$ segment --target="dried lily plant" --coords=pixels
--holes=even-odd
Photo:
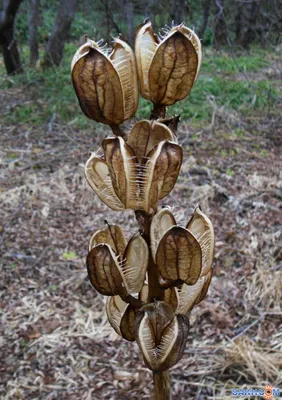
[[[92,154],[85,166],[86,179],[93,190],[106,205],[114,210],[133,209],[140,228],[127,242],[121,226],[107,224],[93,235],[90,241],[87,265],[90,281],[98,292],[109,297],[106,308],[109,321],[116,332],[128,341],[136,341],[147,367],[153,371],[156,399],[171,399],[169,369],[179,361],[183,354],[189,330],[188,312],[204,299],[211,281],[214,246],[214,235],[212,223],[198,206],[185,227],[178,226],[170,207],[158,209],[158,201],[168,195],[174,187],[181,167],[183,152],[174,133],[179,117],[166,118],[166,108],[188,95],[198,75],[201,63],[201,44],[195,33],[183,24],[164,31],[165,36],[157,36],[153,31],[150,20],[146,20],[137,30],[134,54],[130,47],[120,38],[115,39],[112,52],[86,37],[86,43],[77,50],[72,63],[72,80],[82,110],[88,117],[111,127],[114,135],[103,140],[102,147]],[[137,109],[139,89],[142,96],[153,103],[151,119],[137,122],[129,134],[123,131],[120,124],[134,116]]]

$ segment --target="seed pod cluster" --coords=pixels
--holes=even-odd
[[[120,137],[113,137],[105,139],[102,145],[103,151],[102,155],[92,154],[85,166],[85,173],[88,183],[104,203],[114,210],[122,210],[127,209],[142,210],[150,213],[156,209],[158,200],[163,198],[169,194],[176,182],[182,162],[182,149],[175,141],[173,134],[168,127],[163,124],[156,121],[143,120],[135,124],[126,141]]]
[[[110,208],[117,211],[129,209],[134,210],[141,229],[127,240],[121,226],[107,224],[91,236],[87,261],[87,268],[90,281],[98,292],[107,297],[106,310],[109,321],[115,331],[128,341],[136,341],[147,367],[156,373],[161,373],[176,364],[183,354],[189,330],[188,313],[205,298],[212,278],[212,265],[214,253],[214,233],[212,223],[198,206],[185,227],[178,225],[170,207],[165,207],[158,211],[158,202],[169,194],[176,183],[183,159],[183,151],[164,116],[159,113],[162,119],[144,120],[135,123],[130,132],[126,136],[118,126],[133,116],[137,110],[139,93],[154,104],[154,110],[163,109],[188,96],[200,71],[201,59],[201,44],[196,34],[183,24],[173,27],[162,36],[156,36],[148,19],[137,30],[134,54],[130,47],[120,38],[115,39],[112,51],[89,39],[78,50],[74,56],[71,68],[73,85],[82,110],[89,118],[111,126],[114,134],[103,140],[101,148],[92,153],[85,165],[85,174],[87,182],[101,200]]]
[[[212,265],[214,249],[214,234],[211,222],[207,216],[197,207],[185,228],[178,226],[170,209],[166,207],[157,212],[152,219],[150,234],[151,250],[139,232],[132,236],[128,242],[120,226],[106,224],[105,228],[98,231],[91,237],[87,262],[89,278],[92,284],[101,294],[109,296],[106,307],[108,319],[115,331],[125,339],[131,341],[136,340],[140,349],[147,367],[154,371],[163,371],[170,368],[180,359],[184,349],[189,329],[189,321],[187,317],[192,308],[203,300],[208,290],[212,275]],[[162,301],[149,299],[148,272],[149,250],[151,254],[159,273],[160,285],[165,284]],[[135,296],[135,303],[130,302],[129,295]]]
[[[73,58],[71,67],[72,79],[76,94],[81,108],[87,117],[108,125],[118,125],[135,115],[138,105],[138,80],[141,96],[155,104],[167,106],[185,98],[191,90],[200,70],[202,54],[200,40],[194,32],[183,24],[171,28],[165,31],[165,35],[158,36],[154,33],[151,22],[147,19],[137,30],[135,45],[135,56],[129,45],[119,38],[115,39],[112,51],[87,38],[85,43],[78,49]]]

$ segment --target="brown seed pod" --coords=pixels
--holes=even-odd
[[[100,156],[92,155],[85,165],[85,174],[88,182],[97,195],[111,208],[115,210],[129,209],[140,210],[150,212],[156,208],[158,200],[163,198],[169,194],[176,182],[181,166],[183,155],[181,147],[175,143],[167,140],[167,138],[173,139],[173,134],[166,126],[158,122],[140,121],[134,127],[126,143],[122,137],[108,138],[103,141],[104,159]]]
[[[110,296],[117,295],[123,293],[123,282],[121,266],[115,254],[109,245],[105,244],[100,244],[91,249],[87,257],[87,266],[89,278],[91,283],[99,293]]]
[[[165,140],[174,141],[173,134],[169,128],[165,125],[156,121],[142,120],[135,124],[132,130],[128,136],[127,143],[133,149],[139,163],[141,164],[143,161],[143,157],[146,157],[151,150],[161,142]]]
[[[150,227],[151,247],[152,256],[154,260],[155,262],[156,260],[156,254],[159,243],[163,236],[171,227],[176,225],[176,222],[174,217],[172,213],[169,208],[163,208],[156,213],[152,220],[152,222]]]
[[[131,49],[126,43],[119,39],[115,40],[113,51],[110,55],[104,54],[102,50],[97,43],[88,39],[86,43],[80,47],[74,56],[71,67],[73,84],[82,110],[88,117],[102,123],[110,125],[116,125],[121,123],[135,114],[138,104],[138,98],[137,75],[134,55]]]
[[[120,322],[122,317],[123,316],[125,311],[128,306],[128,303],[124,302],[121,298],[121,297],[117,295],[118,296],[113,296],[108,298],[106,304],[106,309],[107,315],[109,322],[113,328],[116,332],[118,334],[121,336],[120,326]]]
[[[144,283],[145,277],[146,275],[149,257],[149,251],[148,246],[146,242],[143,238],[140,233],[136,233],[129,241],[127,247],[125,251],[124,256],[125,262],[123,270],[125,287],[129,293],[135,294],[140,292]]]
[[[98,244],[108,244],[116,254],[124,254],[125,249],[127,245],[127,241],[121,227],[117,225],[111,225],[107,223],[104,229],[99,230],[93,234],[90,240],[89,247],[89,251]]]
[[[161,150],[156,161],[153,177],[153,183],[157,182],[157,186],[159,187],[159,200],[167,196],[173,188],[177,180],[182,162],[183,157],[183,153],[182,149],[178,144],[167,141],[163,143],[162,148],[160,145],[157,147],[161,147]],[[153,149],[148,156],[154,159],[154,154],[158,153],[157,148],[155,153]]]
[[[202,59],[202,47],[201,42],[199,38],[194,31],[183,24],[181,24],[181,32],[190,40],[193,45],[198,57],[198,63],[196,76],[196,80],[198,76],[200,71]],[[173,29],[177,29],[177,27],[173,28]]]
[[[194,304],[195,305],[199,304],[205,297],[209,288],[209,284],[210,285],[213,273],[213,271],[211,268],[210,271],[205,275],[201,277],[205,278],[204,283],[204,284],[201,291],[198,296]]]
[[[140,91],[142,96],[146,99],[151,100],[149,83],[148,76],[150,65],[158,44],[159,44],[159,40],[157,36],[153,31],[151,22],[149,20],[145,20],[145,22],[139,26],[136,33],[135,48],[135,54],[138,74],[140,85]]]
[[[102,201],[109,207],[114,210],[123,210],[125,207],[116,194],[111,180],[108,166],[105,160],[92,154],[86,163],[85,168],[85,176],[88,183]]]
[[[145,98],[150,100],[154,103],[166,106],[171,105],[187,96],[190,91],[199,72],[201,60],[201,45],[197,35],[183,24],[176,26],[161,40],[153,33],[151,22],[147,20],[138,29],[136,37],[135,48],[137,67],[140,84],[141,95]]]
[[[90,243],[91,248],[87,258],[87,264],[89,277],[92,284],[101,294],[112,296],[113,295],[125,295],[139,293],[143,286],[146,274],[149,256],[148,246],[146,242],[138,232],[127,243],[121,228],[117,226],[112,226],[108,225],[106,229],[96,232],[92,237]]]
[[[197,207],[192,217],[188,223],[186,228],[196,237],[201,247],[202,253],[202,260],[203,266],[201,276],[205,275],[209,272],[212,267],[213,260],[214,256],[214,245],[215,241],[214,234],[214,230],[211,222],[209,218],[201,211],[199,207]]]
[[[143,175],[144,173],[142,191],[144,206],[144,210],[149,211],[156,208],[157,201],[168,195],[173,188],[177,180],[181,165],[182,164],[183,152],[181,147],[175,143],[163,141],[150,151],[147,157],[147,161],[143,167]]]
[[[163,279],[171,280],[176,282],[180,280],[189,285],[194,285],[197,281],[200,275],[202,266],[202,258],[200,245],[192,233],[185,229],[177,226],[172,226],[164,235],[160,241],[157,249],[156,258],[156,262],[159,272]]]
[[[202,301],[206,295],[211,281],[212,275],[212,268],[206,275],[200,277],[197,282],[193,286],[189,286],[184,283],[178,290],[177,288],[178,294],[178,307],[176,311],[177,313],[185,315],[192,310],[194,306]]]
[[[113,50],[109,57],[113,64],[119,76],[123,93],[124,109],[124,119],[126,120],[134,116],[137,110],[138,106],[138,100],[139,94],[138,87],[137,70],[135,58],[133,51],[127,43],[123,41],[119,38],[115,38]]]
[[[125,339],[129,341],[135,341],[134,326],[135,316],[136,312],[134,308],[130,305],[126,303],[118,296],[114,296],[108,298],[106,305],[106,310],[109,322],[116,332]]]
[[[121,334],[123,338],[129,341],[135,341],[135,334],[134,329],[136,310],[130,305],[128,305],[125,312],[121,318],[120,327]]]
[[[150,370],[157,371],[163,371],[170,368],[178,362],[182,355],[184,350],[189,328],[189,322],[187,318],[179,315],[175,316],[170,306],[164,302],[155,301],[157,302],[143,306],[137,314],[135,320],[135,335],[137,343],[143,355],[145,363]]]
[[[120,201],[124,204],[125,208],[138,208],[138,184],[136,179],[137,173],[137,161],[134,153],[130,146],[128,146],[122,138],[118,137],[119,138],[108,138],[103,141],[103,147],[107,164],[109,168],[109,171],[113,187]]]

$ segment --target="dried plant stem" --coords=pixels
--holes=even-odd
[[[123,300],[125,302],[132,305],[134,307],[138,308],[142,307],[143,303],[143,302],[135,298],[131,295],[124,295],[126,296],[121,296],[121,297]]]
[[[166,114],[166,106],[159,104],[154,104],[154,106],[151,112],[150,120],[151,119],[165,118]]]
[[[126,135],[127,136],[125,132],[123,132],[120,126],[120,125],[113,124],[109,127],[111,127],[112,131],[117,137],[119,136],[125,139],[126,139]]]
[[[155,399],[158,400],[171,400],[171,383],[169,371],[165,371],[163,372],[154,372],[153,375],[154,381]]]

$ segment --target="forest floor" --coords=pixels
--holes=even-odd
[[[93,232],[103,226],[104,219],[122,225],[127,234],[136,232],[138,228],[131,212],[121,213],[109,211],[99,200],[84,181],[83,167],[90,151],[94,151],[107,133],[100,128],[77,130],[70,125],[51,120],[43,126],[1,119],[0,232],[0,248],[2,261],[0,309],[1,315],[0,338],[0,399],[12,399],[43,400],[150,399],[152,387],[151,374],[146,370],[138,352],[137,345],[120,339],[108,324],[105,312],[105,299],[92,288],[87,278],[85,264],[89,238]],[[200,204],[214,224],[216,239],[214,274],[207,298],[190,314],[191,330],[183,358],[171,371],[173,383],[173,398],[181,400],[191,398],[201,400],[230,398],[233,389],[248,388],[262,388],[267,384],[282,389],[282,256],[281,249],[282,229],[282,170],[281,166],[282,98],[281,93],[274,106],[244,115],[221,106],[213,108],[213,117],[205,124],[182,122],[179,127],[178,138],[184,149],[184,161],[179,179],[174,189],[163,203],[172,205],[179,221],[186,222],[194,206]],[[0,94],[0,114],[19,104],[34,101],[32,89],[21,86],[3,90]],[[282,65],[277,63],[268,69],[270,81],[272,69],[274,80],[281,78]],[[248,79],[257,79],[264,71],[252,74]],[[246,78],[240,74],[231,77],[234,81]],[[240,399],[259,398],[241,395]]]

